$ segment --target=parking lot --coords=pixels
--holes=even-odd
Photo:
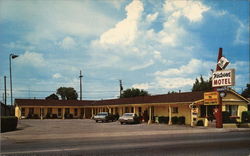
[[[16,131],[1,133],[1,155],[63,155],[107,155],[132,155],[136,153],[136,155],[145,155],[145,151],[149,155],[163,155],[167,151],[173,154],[180,152],[179,148],[188,151],[191,155],[198,154],[189,148],[197,149],[198,146],[201,151],[197,152],[209,152],[214,146],[214,142],[217,142],[216,148],[223,143],[228,150],[223,151],[222,155],[227,155],[231,152],[229,147],[236,144],[241,148],[237,148],[232,152],[240,152],[244,154],[248,152],[249,138],[249,129],[222,129],[199,127],[192,127],[184,125],[151,124],[149,125],[145,123],[139,124],[132,124],[122,125],[118,122],[97,123],[93,120],[87,119],[69,119],[65,120],[55,119],[40,120],[32,119],[26,119],[22,120],[19,120],[18,127]],[[207,148],[209,143],[212,143],[211,148]],[[222,150],[219,148],[215,153]],[[173,149],[172,147],[178,147]],[[203,144],[201,148],[201,143]]]
[[[127,124],[121,125],[118,121],[116,122],[97,123],[93,120],[87,119],[69,119],[65,120],[57,119],[49,119],[45,120],[33,119],[24,119],[19,121],[18,126],[16,131],[9,132],[1,134],[3,138],[4,137],[11,138],[16,140],[21,139],[21,140],[26,138],[33,139],[71,138],[88,137],[116,136],[137,135],[142,135],[159,134],[168,132],[172,131],[173,132],[193,130],[193,128],[189,126],[181,125],[154,124],[147,125],[147,123],[135,124]]]
[[[132,136],[145,135],[175,134],[200,133],[217,132],[230,131],[230,129],[222,129],[199,127],[191,127],[187,125],[178,125],[156,124],[156,123],[148,125],[147,123],[135,124],[127,124],[121,125],[118,121],[114,122],[101,123],[97,123],[93,120],[89,119],[69,119],[65,120],[57,119],[48,119],[44,120],[34,119],[22,119],[24,120],[19,120],[17,130],[15,131],[3,133],[1,135],[1,140],[4,141],[14,140],[17,141],[29,140],[50,139],[58,139],[87,138],[110,137]]]

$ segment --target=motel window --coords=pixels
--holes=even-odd
[[[34,108],[29,108],[29,114],[34,114]]]
[[[48,108],[47,112],[48,114],[52,114],[52,108]]]
[[[131,113],[134,113],[134,109],[135,108],[131,107]]]
[[[60,108],[58,108],[58,116],[59,116],[63,115],[60,113],[62,113],[62,109]]]
[[[140,107],[138,108],[139,114],[139,116],[141,116],[142,110],[142,108]]]
[[[125,107],[125,113],[129,113],[129,107]]]
[[[74,115],[77,116],[78,114],[78,109],[76,107],[74,110]]]
[[[173,107],[172,112],[173,113],[178,113],[178,107]]]
[[[70,108],[65,108],[65,114],[70,114]]]
[[[116,106],[115,110],[115,114],[118,114],[118,108]]]
[[[237,116],[238,114],[238,105],[226,105],[226,111],[230,113],[231,116]]]
[[[206,106],[204,105],[200,105],[200,117],[206,117]]]
[[[21,116],[25,116],[25,108],[21,108]]]

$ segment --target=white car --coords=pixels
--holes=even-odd
[[[95,115],[93,119],[97,122],[99,121],[104,122],[105,122],[109,119],[106,118],[109,116],[108,112],[100,112],[96,115]]]
[[[138,116],[134,113],[124,113],[123,116],[121,116],[118,120],[121,124],[126,123],[140,123],[140,117]]]

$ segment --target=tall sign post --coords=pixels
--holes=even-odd
[[[219,48],[218,56],[217,61],[216,70],[217,71],[213,72],[212,79],[212,87],[213,87],[215,92],[217,92],[217,93],[217,98],[211,98],[213,97],[211,95],[213,94],[215,95],[216,93],[212,93],[212,92],[207,94],[207,95],[212,94],[206,98],[208,99],[208,103],[212,103],[213,105],[217,103],[217,107],[215,112],[216,124],[216,128],[223,128],[222,115],[222,96],[223,98],[226,94],[226,86],[231,86],[235,85],[235,71],[236,70],[232,69],[225,70],[226,66],[230,63],[229,62],[226,58],[222,56],[222,48]],[[210,97],[210,100],[209,98]]]

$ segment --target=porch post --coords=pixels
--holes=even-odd
[[[136,114],[136,107],[134,105],[133,112],[134,113]]]
[[[83,118],[86,118],[86,111],[84,106],[83,110],[84,108],[84,114]]]
[[[91,118],[93,118],[94,114],[94,110],[93,109],[95,108],[91,108],[91,114],[92,114]]]
[[[152,106],[150,106],[149,109],[149,117],[148,124],[151,124],[152,122],[151,118],[152,120]]]
[[[172,109],[170,105],[169,106],[169,123],[167,124],[171,125],[172,123],[172,119],[171,121],[172,115]]]
[[[65,108],[63,106],[62,111],[63,111],[62,114],[62,119],[65,119]]]
[[[40,107],[40,116],[41,120],[43,120],[43,116],[42,107]]]
[[[204,127],[208,127],[208,112],[207,108],[208,110],[207,106],[207,104],[205,108],[206,108],[206,114],[204,122]]]

